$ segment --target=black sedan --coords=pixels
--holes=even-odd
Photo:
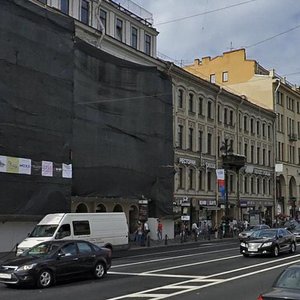
[[[259,296],[256,300],[288,299],[293,300],[300,300],[300,265],[296,264],[288,267],[289,268],[285,269],[275,281],[271,290]]]
[[[249,238],[251,234],[255,231],[261,230],[262,229],[266,229],[271,228],[268,225],[264,224],[259,224],[261,225],[256,225],[250,226],[246,229],[240,233],[239,233],[238,237],[240,241],[243,241]]]
[[[265,229],[253,232],[249,239],[241,242],[240,245],[240,253],[245,256],[254,255],[271,254],[276,257],[282,252],[287,252],[294,253],[296,250],[296,241],[295,237],[292,233],[287,230],[283,228],[276,228],[272,229]]]
[[[55,240],[41,243],[29,249],[18,257],[3,262],[0,268],[0,282],[9,285],[35,285],[40,288],[47,288],[59,280],[64,278],[72,279],[73,277],[86,274],[93,275],[96,279],[104,277],[111,265],[111,251],[105,248],[101,248],[89,242],[80,240]]]

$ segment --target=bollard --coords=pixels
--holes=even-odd
[[[150,236],[148,234],[147,239],[147,247],[150,247]]]
[[[168,237],[166,233],[165,238],[165,245],[169,244],[168,243]]]

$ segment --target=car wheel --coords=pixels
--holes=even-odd
[[[99,279],[104,277],[106,273],[106,268],[104,263],[103,262],[99,262],[95,265],[94,270],[94,275],[96,279]]]
[[[249,257],[249,254],[243,253],[244,258],[245,257]]]
[[[292,253],[295,253],[296,249],[296,247],[295,243],[293,243],[291,244],[290,253],[294,254]]]
[[[275,246],[273,250],[273,255],[274,257],[278,257],[279,254],[279,250],[278,246]]]
[[[41,270],[38,276],[37,282],[37,286],[40,288],[46,288],[50,287],[53,281],[53,277],[52,272],[46,269],[42,270]]]

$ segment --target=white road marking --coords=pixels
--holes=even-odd
[[[129,257],[132,258],[138,258],[151,256],[159,254],[174,253],[176,253],[193,250],[198,250],[204,248],[210,248],[221,245],[224,246],[224,245],[228,246],[231,245],[235,245],[238,243],[228,242],[214,242],[210,243],[204,244],[199,243],[197,247],[180,249],[164,251],[165,252],[154,252],[145,254],[141,254],[132,256]]]
[[[208,263],[222,261],[231,259],[239,257],[241,257],[240,253],[239,255],[229,256],[231,257],[226,257],[215,259],[198,262],[191,263],[182,265],[175,266],[159,269],[146,272],[141,273],[143,274],[146,274],[159,272],[176,269],[182,268],[199,265],[206,264]]]
[[[178,259],[183,258],[191,257],[196,256],[200,256],[212,253],[216,253],[225,252],[232,250],[236,250],[238,248],[234,247],[236,248],[230,248],[223,250],[218,250],[206,252],[191,254],[176,256],[171,257],[154,259],[145,261],[135,262],[128,263],[124,264],[116,265],[114,265],[110,268],[113,269],[123,267],[127,267],[129,266],[145,264],[163,261]]]
[[[239,275],[225,279],[214,279],[210,277],[216,277],[222,275],[231,273],[264,265],[273,263],[277,263],[280,261],[284,261],[288,259],[292,259],[296,257],[300,257],[300,253],[299,255],[295,255],[258,264],[223,272],[207,276],[201,276],[191,277],[191,279],[172,284],[167,285],[154,288],[138,292],[109,299],[110,300],[114,300],[128,298],[142,298],[147,297],[147,299],[156,300],[164,299],[179,295],[185,293],[191,292],[195,290],[199,290],[205,288],[215,285],[247,277],[264,272],[271,270],[300,262],[300,259],[287,262],[267,268],[255,271],[245,274]],[[155,274],[148,272],[142,273],[135,273],[139,276],[151,276],[168,277],[172,277],[175,275],[165,274]],[[167,294],[157,293],[154,292],[158,291],[163,289],[165,290],[170,289],[180,289],[180,291],[175,292]],[[194,282],[207,282],[209,283],[199,286],[193,286],[192,283]],[[176,275],[176,277],[187,278],[186,276]],[[115,274],[122,274],[122,272],[112,272]],[[195,265],[199,263],[194,263]],[[133,273],[128,273],[129,275]]]

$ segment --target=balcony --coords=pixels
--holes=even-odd
[[[289,141],[297,141],[298,140],[298,136],[295,134],[292,133],[288,135],[289,139]]]

